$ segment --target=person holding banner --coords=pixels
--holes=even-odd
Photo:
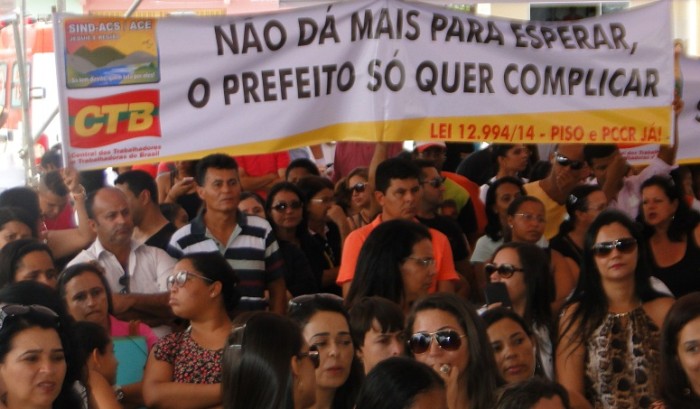
[[[647,167],[638,174],[634,173],[632,167],[621,154],[617,145],[586,145],[583,151],[587,162],[598,184],[602,189],[609,201],[609,206],[624,212],[633,219],[637,217],[641,200],[640,187],[646,180],[655,175],[667,175],[673,170],[679,145],[678,118],[684,106],[683,102],[678,96],[673,100],[674,120],[673,145],[659,145],[659,151],[656,157],[651,161]]]

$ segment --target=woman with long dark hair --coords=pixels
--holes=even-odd
[[[643,239],[636,225],[622,212],[606,210],[592,223],[585,240],[581,276],[573,295],[567,302],[560,318],[558,343],[555,364],[557,379],[568,390],[575,408],[589,408],[648,407],[657,397],[657,378],[659,371],[659,328],[673,302],[671,298],[662,296],[651,287]]]
[[[15,282],[28,280],[39,282],[55,289],[56,288],[58,271],[56,270],[51,250],[47,245],[34,239],[20,239],[7,244],[0,252],[0,288]]]
[[[267,312],[257,312],[251,314],[249,318],[231,333],[223,357],[223,373],[222,392],[224,409],[301,409],[311,407],[315,401],[315,369],[320,363],[319,350],[315,347],[309,347],[304,339],[298,326],[288,318]]]
[[[392,220],[382,223],[370,233],[360,252],[354,278],[346,298],[346,304],[351,308],[358,299],[367,296],[380,296],[397,304],[407,313],[411,304],[420,297],[426,295],[435,283],[436,270],[430,233],[426,227],[413,221],[399,220]]]

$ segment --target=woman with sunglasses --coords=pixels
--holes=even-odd
[[[347,219],[351,231],[361,227],[370,223],[376,215],[377,211],[373,206],[373,190],[369,184],[369,172],[367,168],[363,167],[359,167],[352,170],[344,180],[344,186],[346,191],[350,192],[350,215]]]
[[[61,325],[58,315],[51,309],[37,305],[4,304],[0,309],[0,379],[4,385],[3,403],[7,409],[73,409],[82,407],[82,401],[73,387],[78,378],[80,364],[76,360],[67,327]]]
[[[298,409],[311,408],[315,402],[316,394],[315,370],[320,366],[319,350],[315,347],[309,347],[296,323],[287,318],[268,312],[255,312],[247,319],[244,324],[231,332],[223,356],[223,371],[222,392],[224,409]]]
[[[304,204],[303,195],[296,185],[290,182],[282,182],[273,186],[268,193],[267,200],[264,205],[264,211],[275,233],[285,265],[285,282],[287,290],[292,297],[307,294],[318,293],[322,272],[317,278],[314,274],[308,257],[321,256],[323,249],[309,234],[304,219]]]
[[[503,245],[496,251],[492,263],[485,266],[485,270],[491,283],[500,282],[505,284],[512,307],[513,312],[520,316],[533,331],[536,342],[538,356],[545,374],[548,378],[553,379],[553,348],[554,320],[551,305],[554,295],[554,289],[549,270],[549,262],[545,251],[535,245],[527,243],[511,242]]]
[[[339,294],[340,290],[335,283],[339,268],[343,241],[349,232],[346,216],[341,207],[335,203],[332,181],[318,176],[310,176],[299,180],[297,186],[305,199],[304,218],[310,240],[305,240],[302,244],[302,248],[307,255],[313,271],[317,278],[319,287],[322,292],[330,292]]]
[[[567,260],[576,280],[578,280],[579,271],[582,258],[582,252],[583,244],[586,232],[593,221],[608,205],[608,201],[604,193],[600,187],[596,185],[582,185],[574,188],[567,199],[566,206],[568,219],[561,223],[558,234],[550,240],[550,247],[563,255]]]
[[[348,314],[342,303],[342,298],[333,294],[316,294],[297,297],[289,302],[288,316],[300,326],[303,335],[308,344],[318,349],[320,356],[320,363],[316,371],[316,401],[312,409],[350,409],[354,408],[357,393],[361,385],[363,376],[363,368],[356,356],[356,345],[351,335]]]
[[[551,274],[555,289],[555,294],[552,306],[553,311],[558,311],[575,286],[575,280],[571,267],[562,254],[546,245],[541,246],[546,222],[545,209],[543,203],[534,196],[521,196],[513,200],[507,210],[510,241],[506,236],[506,241],[536,244],[544,248],[549,260]]]
[[[426,295],[435,282],[436,273],[431,236],[427,228],[419,223],[403,220],[391,220],[381,224],[372,231],[363,245],[358,258],[355,275],[346,298],[346,304],[350,309],[361,297],[377,296],[385,298],[399,305],[406,314],[409,310],[411,305],[419,298]]]
[[[408,350],[415,359],[430,366],[444,379],[446,384],[448,409],[491,409],[494,403],[496,389],[504,383],[499,374],[494,358],[494,354],[482,321],[475,311],[465,300],[454,294],[441,293],[427,296],[415,302],[407,319]]]
[[[166,280],[170,295],[169,303],[175,315],[189,321],[190,325],[185,331],[167,335],[158,342],[149,355],[146,365],[143,382],[144,401],[148,407],[179,408],[200,408],[221,405],[221,358],[232,326],[229,315],[237,305],[240,297],[236,287],[238,280],[232,268],[219,252],[209,253],[194,253],[186,255],[175,265],[173,274]]]
[[[491,151],[491,157],[497,168],[496,175],[480,187],[480,199],[485,202],[488,189],[497,180],[504,177],[515,177],[523,183],[527,183],[528,179],[520,177],[520,174],[525,171],[528,165],[531,154],[527,146],[520,144],[493,144],[488,147]]]
[[[28,280],[39,282],[55,289],[56,287],[58,273],[55,267],[52,253],[47,245],[34,239],[20,239],[7,244],[0,252],[0,288],[15,282]]]
[[[560,318],[558,343],[555,361],[557,379],[569,392],[573,408],[609,408],[632,407],[647,408],[658,396],[657,382],[659,371],[659,329],[674,299],[664,297],[651,287],[642,236],[632,221],[625,215],[617,211],[606,210],[597,217],[590,227],[584,241],[582,269],[579,282],[571,298],[566,304]]]
[[[677,409],[696,408],[700,407],[700,375],[697,370],[698,350],[700,343],[700,292],[694,292],[679,298],[670,310],[666,318],[662,329],[661,344],[660,400],[654,404],[654,409]]]
[[[645,181],[641,187],[642,200],[640,218],[644,225],[644,231],[645,240],[649,248],[649,260],[652,270],[652,275],[661,280],[676,298],[694,291],[700,291],[700,214],[690,209],[684,199],[680,185],[676,183],[669,176],[653,176]]]
[[[485,323],[488,336],[494,351],[496,363],[500,374],[506,382],[510,384],[528,380],[537,375],[544,376],[544,372],[538,360],[537,347],[538,343],[534,333],[521,316],[517,314],[511,309],[503,307],[499,307],[488,310],[481,316]]]

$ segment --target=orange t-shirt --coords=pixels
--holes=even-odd
[[[353,231],[346,239],[344,244],[340,267],[336,283],[340,286],[351,281],[354,276],[357,262],[362,246],[373,229],[377,227],[382,221],[381,215],[378,215],[371,223]],[[450,245],[446,236],[435,229],[429,228],[431,236],[436,268],[436,274],[429,290],[430,293],[437,291],[437,281],[450,281],[459,279],[454,266],[454,262]]]

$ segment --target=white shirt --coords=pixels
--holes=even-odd
[[[129,293],[153,294],[167,291],[166,279],[172,274],[176,260],[171,257],[162,249],[142,244],[132,240],[128,263],[129,277]],[[124,270],[114,254],[105,249],[98,238],[88,249],[84,250],[68,263],[68,266],[83,262],[97,261],[105,270],[107,280],[113,293],[120,293],[124,287],[119,283],[119,279],[124,275]]]

